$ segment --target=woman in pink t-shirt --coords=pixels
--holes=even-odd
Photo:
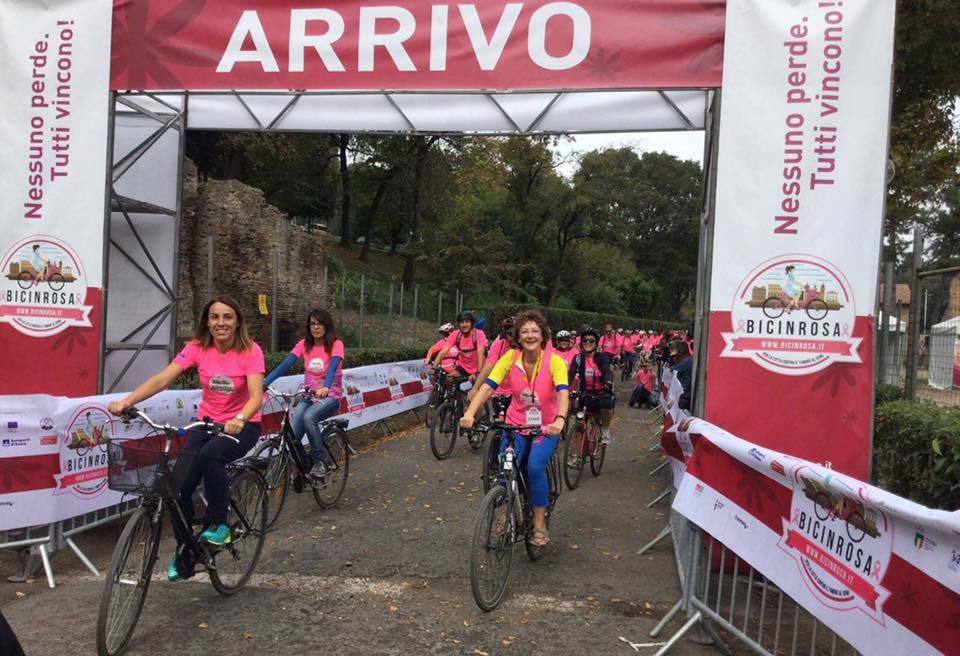
[[[229,296],[220,296],[205,304],[197,325],[195,336],[166,368],[139,386],[124,399],[110,403],[109,412],[119,416],[127,409],[167,388],[186,370],[197,367],[203,392],[197,416],[224,424],[224,433],[232,438],[199,428],[190,431],[183,452],[196,454],[190,464],[180,493],[179,504],[189,527],[192,522],[194,508],[192,496],[202,477],[207,501],[206,528],[200,539],[221,547],[233,539],[227,523],[229,483],[225,468],[227,464],[242,457],[252,449],[259,437],[263,389],[264,359],[262,351],[249,335],[239,303]],[[168,570],[169,580],[180,580],[175,557]],[[181,543],[185,536],[176,536]]]
[[[328,455],[322,439],[322,430],[319,423],[338,413],[342,396],[342,364],[345,354],[343,342],[337,336],[332,316],[326,309],[313,309],[309,313],[303,339],[296,344],[284,361],[265,378],[265,385],[269,386],[277,378],[282,375],[301,357],[304,362],[304,387],[313,391],[313,398],[301,401],[291,410],[290,425],[295,435],[300,439],[306,433],[310,442],[314,463],[310,475],[319,478],[326,474]]]

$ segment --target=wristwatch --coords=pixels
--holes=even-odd
[[[245,418],[243,414],[239,414],[237,415],[236,415],[235,419],[240,421],[244,423],[246,423],[247,419]]]

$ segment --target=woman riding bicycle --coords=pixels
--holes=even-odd
[[[566,421],[569,399],[566,368],[562,359],[553,352],[550,342],[550,331],[545,319],[538,311],[522,312],[515,320],[514,336],[521,350],[511,350],[501,357],[473,400],[461,420],[461,427],[468,429],[473,427],[477,413],[501,383],[508,381],[513,394],[506,416],[507,423],[515,425],[543,426],[543,435],[532,440],[520,433],[515,434],[515,446],[518,463],[522,460],[525,451],[530,450],[526,472],[535,528],[529,540],[534,547],[543,548],[550,542],[545,520],[549,486],[546,469],[549,460],[558,443]],[[501,442],[501,453],[505,452],[509,441],[504,438]]]
[[[437,328],[441,338],[431,346],[426,355],[423,364],[429,366],[435,357],[444,347],[446,340],[455,329],[454,325],[448,322]],[[449,351],[444,359],[441,363],[441,367],[449,373],[456,365],[456,361],[459,351],[454,348]]]
[[[564,361],[568,368],[579,350],[573,346],[573,337],[570,331],[560,330],[556,335],[556,346],[554,350]]]
[[[338,412],[343,395],[342,380],[342,364],[345,354],[343,342],[338,339],[331,314],[325,309],[312,309],[309,313],[303,339],[298,342],[284,360],[265,378],[264,385],[268,386],[285,373],[301,356],[304,361],[304,387],[313,391],[313,398],[304,399],[293,408],[290,414],[290,427],[299,441],[306,432],[310,443],[314,462],[310,475],[316,479],[326,475],[328,455],[324,445],[320,423]]]
[[[109,411],[119,417],[127,409],[167,388],[185,371],[193,367],[198,369],[202,390],[198,416],[224,424],[224,433],[234,439],[224,437],[211,430],[199,428],[190,431],[182,453],[195,453],[180,492],[179,505],[189,527],[192,523],[194,509],[193,494],[202,477],[207,501],[206,528],[200,536],[203,541],[218,546],[226,545],[233,539],[227,523],[229,483],[225,467],[251,450],[259,438],[263,391],[264,357],[261,349],[250,337],[239,303],[230,296],[219,296],[204,305],[194,337],[166,368],[139,386],[124,399],[109,403]],[[168,569],[168,578],[172,581],[180,580],[176,554]],[[185,536],[177,535],[178,544],[185,542]]]
[[[458,350],[456,366],[452,373],[453,377],[475,379],[481,364],[484,360],[487,341],[483,333],[475,328],[476,321],[473,312],[463,311],[456,317],[460,329],[450,334],[446,340],[444,347],[435,357],[432,365],[434,369],[438,368],[451,350],[455,348]]]
[[[592,412],[599,412],[601,417],[601,444],[609,444],[611,439],[610,430],[616,399],[613,390],[613,376],[611,368],[611,356],[607,353],[597,350],[600,339],[599,332],[590,326],[581,332],[581,351],[572,361],[569,368],[569,377],[575,384],[582,395],[582,401],[587,409]]]

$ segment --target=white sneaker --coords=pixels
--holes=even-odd
[[[602,435],[600,443],[602,445],[609,445],[611,441],[611,436],[609,432],[604,432],[606,433],[602,433]]]

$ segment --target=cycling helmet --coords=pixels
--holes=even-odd
[[[579,333],[581,336],[587,331],[592,330],[592,327],[588,324],[583,324],[580,329]]]
[[[439,333],[445,336],[450,334],[456,328],[453,324],[448,322],[442,325],[438,329]]]
[[[476,319],[473,313],[469,311],[461,311],[456,318],[457,322],[468,321],[472,324],[476,325]]]
[[[565,340],[569,340],[573,337],[570,332],[566,330],[561,330],[557,332],[556,337],[557,341]]]
[[[580,332],[581,339],[582,339],[588,336],[593,336],[599,343],[600,335],[599,331],[591,326],[587,325],[582,328]]]
[[[502,331],[510,330],[514,327],[515,323],[515,318],[512,316],[508,316],[500,320],[499,325]]]
[[[485,324],[485,316],[481,316],[476,320],[475,324],[475,328],[481,330],[484,328]]]

